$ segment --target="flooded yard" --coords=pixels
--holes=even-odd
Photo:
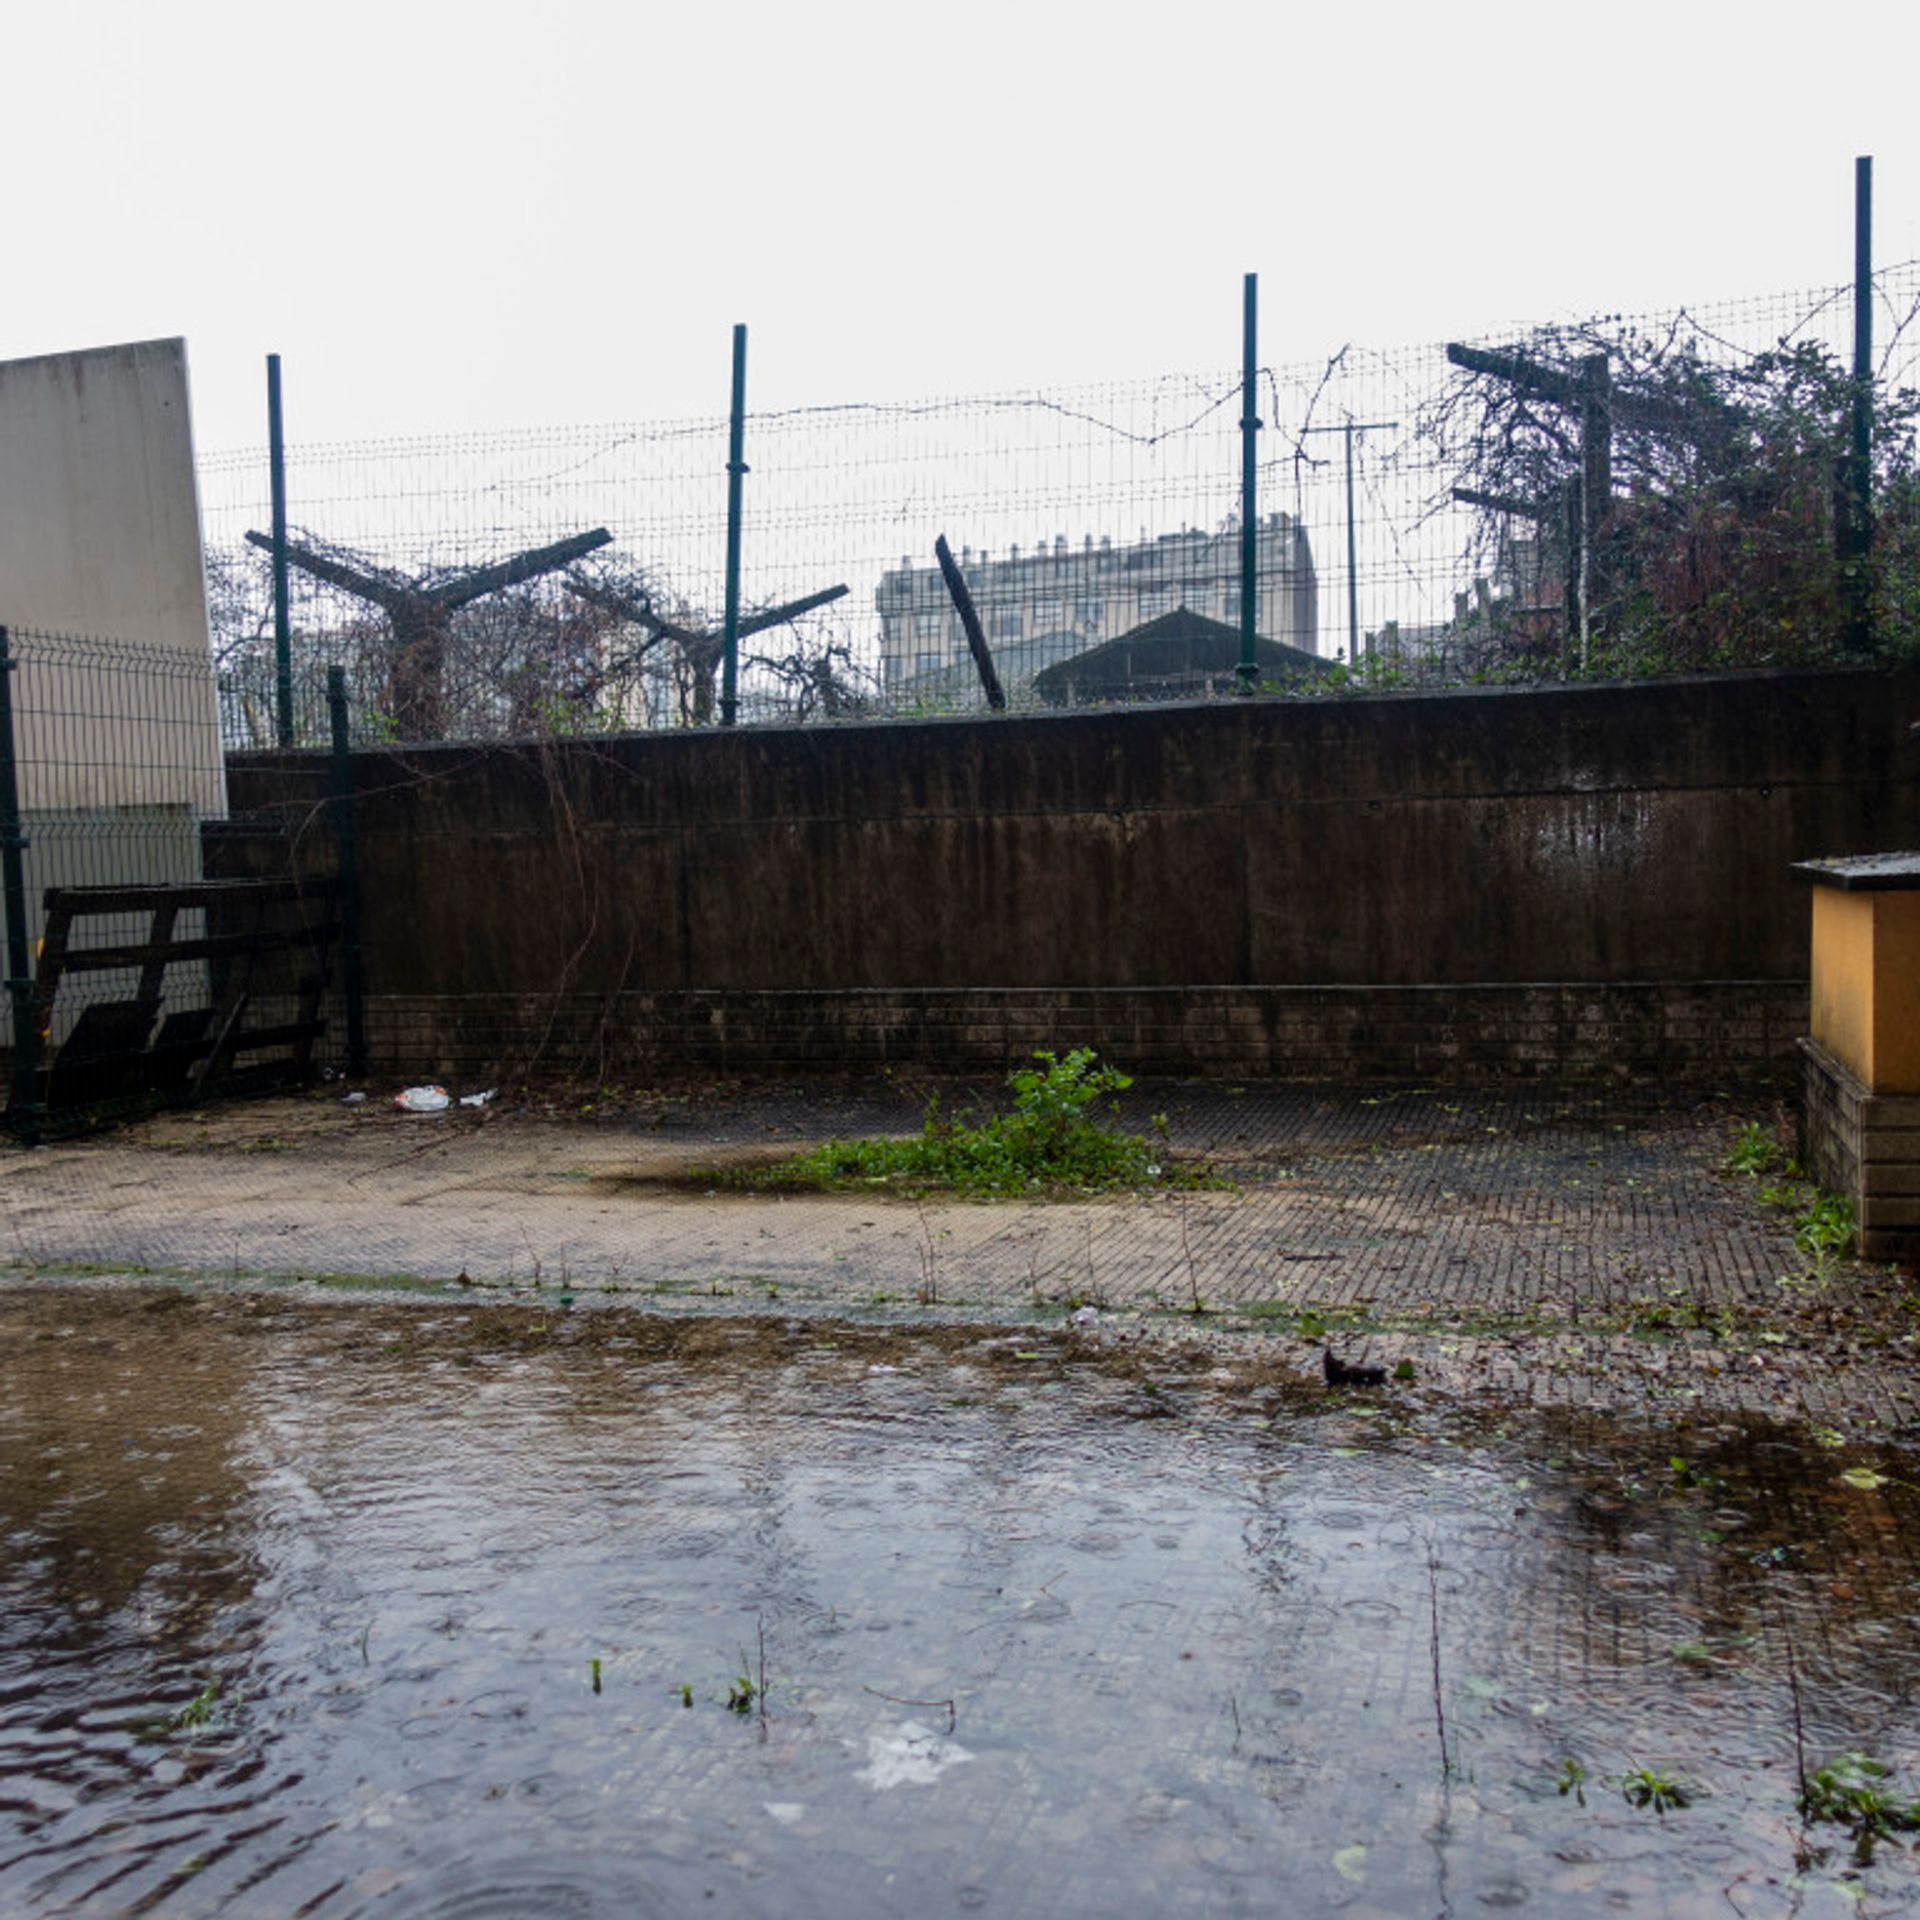
[[[0,1293],[0,1913],[27,1915],[505,1916],[1232,1913],[1768,1915],[1912,1911],[1920,1884],[1905,1838],[1858,1847],[1846,1821],[1807,1823],[1795,1807],[1800,1773],[1862,1751],[1901,1807],[1920,1794],[1915,1444],[1699,1411],[1644,1421],[1435,1396],[1417,1384],[1323,1393],[1261,1353],[1088,1333],[651,1317],[624,1309],[376,1304],[68,1287]]]

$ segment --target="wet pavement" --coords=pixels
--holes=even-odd
[[[39,1282],[0,1297],[0,1911],[30,1915],[458,1916],[1004,1914],[1896,1914],[1920,1902],[1914,1855],[1896,1838],[1862,1864],[1846,1830],[1797,1816],[1796,1776],[1852,1748],[1871,1752],[1910,1799],[1920,1788],[1916,1443],[1704,1409],[1623,1414],[1460,1397],[1419,1380],[1364,1394],[1307,1390],[1272,1346],[1114,1336],[1110,1328],[855,1326],[817,1316],[709,1318],[421,1299],[404,1304]],[[1623,1782],[1668,1781],[1686,1805],[1634,1806]]]
[[[1545,1403],[1718,1405],[1871,1429],[1914,1419],[1915,1283],[1843,1261],[1812,1285],[1787,1212],[1760,1202],[1763,1182],[1726,1173],[1726,1153],[1742,1123],[1782,1124],[1767,1103],[1639,1088],[1390,1091],[1173,1083],[1135,1089],[1132,1119],[1165,1113],[1170,1150],[1218,1168],[1232,1190],[1069,1202],[909,1202],[883,1192],[811,1197],[729,1193],[709,1187],[702,1170],[761,1162],[825,1137],[914,1130],[926,1089],[882,1084],[688,1091],[402,1116],[380,1098],[345,1106],[337,1092],[167,1116],[99,1139],[0,1155],[0,1254],[19,1276],[133,1274],[241,1289],[372,1286],[731,1313],[753,1308],[899,1319],[1056,1319],[1091,1305],[1113,1329],[1195,1325],[1226,1337],[1276,1339],[1307,1370],[1328,1334],[1362,1362],[1414,1365],[1424,1380]]]

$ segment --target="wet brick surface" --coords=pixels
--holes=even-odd
[[[694,1178],[703,1166],[776,1156],[818,1139],[915,1128],[928,1088],[882,1082],[710,1091],[415,1117],[325,1094],[167,1116],[116,1134],[0,1158],[6,1251],[17,1271],[72,1276],[132,1272],[246,1287],[300,1279],[342,1289],[368,1279],[503,1294],[564,1291],[581,1305],[634,1301],[687,1310],[1050,1318],[1093,1305],[1110,1338],[1147,1330],[1272,1343],[1278,1364],[1317,1368],[1319,1341],[1366,1362],[1411,1361],[1422,1379],[1578,1402],[1666,1396],[1894,1425],[1911,1418],[1908,1280],[1843,1262],[1815,1286],[1793,1241],[1791,1212],[1760,1202],[1760,1183],[1723,1170],[1741,1124],[1783,1125],[1764,1100],[1663,1093],[1661,1089],[1359,1090],[1166,1082],[1134,1089],[1127,1120],[1164,1113],[1175,1153],[1206,1157],[1233,1189],[1096,1200],[914,1203],[883,1192],[797,1196],[718,1193]],[[950,1111],[971,1092],[944,1089]]]

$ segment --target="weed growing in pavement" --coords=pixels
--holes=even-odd
[[[1749,1123],[1741,1129],[1723,1164],[1727,1170],[1757,1179],[1769,1176],[1756,1192],[1762,1204],[1794,1213],[1794,1242],[1809,1259],[1809,1270],[1786,1283],[1824,1285],[1835,1263],[1852,1251],[1857,1226],[1852,1203],[1843,1195],[1825,1192],[1815,1185],[1796,1161],[1782,1154],[1776,1140],[1759,1122]]]
[[[1875,1840],[1900,1832],[1920,1831],[1920,1803],[1902,1804],[1889,1794],[1890,1770],[1864,1751],[1849,1751],[1807,1777],[1799,1798],[1800,1811],[1808,1821],[1833,1823],[1846,1827],[1853,1837],[1856,1859],[1862,1866],[1871,1862]]]
[[[1704,1331],[1723,1338],[1728,1330],[1725,1311],[1684,1297],[1683,1289],[1669,1288],[1665,1299],[1636,1301],[1627,1311],[1620,1323],[1626,1331],[1645,1333],[1666,1333]]]
[[[937,1246],[924,1209],[916,1195],[914,1206],[921,1237],[920,1256],[922,1276],[916,1297],[919,1305],[932,1306],[939,1302],[939,1279]]]
[[[1099,1062],[1092,1049],[1080,1048],[1061,1056],[1044,1050],[1009,1076],[1012,1112],[980,1119],[965,1113],[949,1119],[931,1101],[921,1133],[910,1138],[834,1141],[771,1167],[722,1170],[698,1177],[715,1185],[793,1191],[888,1186],[907,1194],[941,1191],[981,1198],[1031,1194],[1222,1186],[1208,1170],[1175,1165],[1167,1149],[1165,1116],[1154,1116],[1154,1138],[1122,1132],[1113,1124],[1118,1094],[1132,1084],[1130,1077]]]
[[[1206,1305],[1200,1289],[1198,1269],[1190,1239],[1187,1201],[1183,1196],[1179,1204],[1179,1222],[1181,1249],[1185,1265],[1190,1295],[1190,1313],[1196,1317],[1206,1313]]]
[[[1675,1487],[1684,1490],[1717,1491],[1725,1484],[1720,1478],[1694,1466],[1681,1455],[1669,1456],[1668,1465],[1674,1477]]]
[[[758,1622],[757,1645],[757,1665],[750,1670],[747,1656],[743,1647],[740,1657],[741,1672],[730,1684],[726,1705],[730,1711],[743,1717],[757,1712],[762,1724],[763,1738],[767,1716],[767,1684],[764,1618]]]
[[[1777,1141],[1760,1122],[1751,1122],[1742,1127],[1726,1157],[1724,1164],[1727,1171],[1754,1177],[1771,1172],[1779,1163],[1781,1155]]]
[[[1664,1769],[1641,1766],[1630,1769],[1622,1778],[1622,1792],[1629,1805],[1639,1808],[1649,1808],[1663,1816],[1669,1810],[1687,1808],[1693,1800],[1693,1791],[1670,1776]]]
[[[1823,1276],[1835,1260],[1851,1252],[1855,1234],[1855,1216],[1851,1201],[1839,1194],[1817,1193],[1804,1211],[1796,1218],[1795,1241],[1812,1259],[1816,1275]]]
[[[1571,1794],[1581,1806],[1585,1806],[1584,1784],[1587,1778],[1586,1768],[1574,1759],[1566,1758],[1563,1763],[1557,1782],[1558,1793],[1563,1797]]]
[[[185,1707],[174,1714],[168,1723],[170,1730],[181,1731],[202,1728],[213,1720],[221,1688],[217,1675],[207,1681],[199,1695]]]

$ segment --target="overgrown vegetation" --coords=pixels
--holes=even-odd
[[[1421,417],[1420,431],[1462,501],[1478,510],[1473,550],[1488,578],[1444,638],[1453,672],[1488,678],[1546,670],[1613,675],[1794,664],[1920,647],[1920,471],[1914,443],[1920,396],[1877,386],[1871,394],[1870,542],[1864,562],[1852,552],[1847,467],[1856,381],[1825,345],[1789,341],[1735,362],[1682,323],[1652,336],[1628,324],[1599,321],[1538,330],[1510,350],[1449,349],[1459,371],[1447,393]],[[1573,595],[1583,594],[1588,619],[1579,637]]]
[[[654,725],[711,725],[718,715],[725,638],[719,614],[674,592],[657,570],[603,548],[534,568],[429,565],[408,572],[310,531],[297,530],[290,544],[305,593],[317,596],[333,662],[344,667],[361,736],[384,742],[445,738],[546,738],[592,736]],[[766,636],[739,653],[742,672],[755,671],[796,720],[861,712],[878,689],[841,628],[819,614],[830,593],[743,613],[741,636]],[[260,746],[273,740],[272,568],[258,543],[207,551],[207,580],[214,658],[230,733]],[[475,594],[468,583],[490,578],[497,584]]]
[[[790,1191],[880,1186],[908,1195],[936,1191],[979,1197],[1217,1185],[1207,1170],[1177,1164],[1167,1148],[1165,1116],[1154,1116],[1151,1138],[1119,1129],[1117,1096],[1132,1084],[1130,1076],[1099,1062],[1092,1049],[1035,1052],[1033,1064],[1010,1074],[1011,1112],[981,1117],[965,1111],[949,1118],[931,1101],[920,1134],[906,1138],[833,1141],[776,1165],[699,1176],[707,1183]]]

